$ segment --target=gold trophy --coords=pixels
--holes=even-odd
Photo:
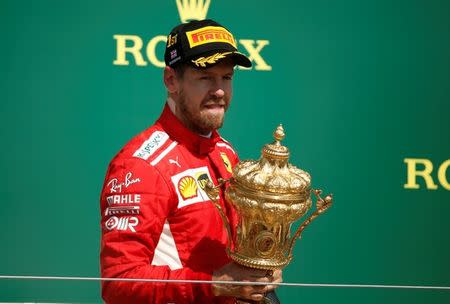
[[[289,163],[289,149],[281,144],[285,134],[281,124],[274,132],[275,141],[271,144],[266,144],[262,150],[262,157],[258,160],[245,160],[238,163],[233,169],[233,176],[228,180],[219,179],[219,186],[214,186],[211,181],[205,187],[207,194],[218,209],[228,233],[229,237],[227,252],[231,259],[237,263],[249,267],[271,271],[286,267],[293,258],[292,253],[295,240],[299,238],[306,226],[310,224],[315,218],[327,210],[332,205],[332,195],[321,198],[322,191],[310,189],[311,175]],[[228,185],[225,190],[225,198],[235,209],[239,217],[234,248],[231,247],[232,234],[229,223],[219,203],[219,188],[228,181]],[[311,192],[317,197],[316,210],[300,225],[295,233],[291,235],[291,227],[294,222],[304,216],[312,206]],[[270,299],[266,298],[261,303],[272,303]]]

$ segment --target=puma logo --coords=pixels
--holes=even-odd
[[[170,159],[169,158],[169,162],[170,164],[174,164],[177,165],[180,169],[181,167],[181,166],[178,161],[178,157],[177,155],[176,160]]]

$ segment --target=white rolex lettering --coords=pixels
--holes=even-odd
[[[261,50],[266,46],[270,44],[268,40],[256,40],[256,47],[254,47],[255,40],[241,39],[240,38],[239,43],[244,46],[249,55],[248,57],[251,61],[255,62],[255,70],[266,71],[271,71],[272,67],[265,62],[265,61],[260,54]],[[241,69],[246,69],[248,68],[238,67]]]
[[[165,36],[160,35],[155,37],[151,39],[147,45],[146,50],[147,57],[149,60],[154,66],[162,68],[166,66],[165,65],[164,59],[162,61],[157,58],[156,53],[157,44],[160,43],[166,44],[167,40],[167,37]]]
[[[116,41],[116,58],[113,62],[114,65],[123,65],[127,66],[131,64],[127,58],[127,54],[131,55],[135,62],[135,66],[147,66],[148,62],[144,60],[143,49],[144,42],[142,38],[136,35],[114,35],[113,37]],[[258,71],[272,71],[272,66],[267,63],[261,54],[264,47],[270,44],[269,40],[240,39],[239,42],[248,53],[248,58],[255,64],[254,69]],[[167,40],[167,37],[163,35],[157,35],[149,40],[145,48],[145,52],[148,59],[152,66],[163,68],[165,65],[164,61],[158,58],[156,51],[160,43],[166,44]],[[253,68],[247,68],[239,66],[238,68],[244,70],[250,70]],[[144,154],[142,155],[134,155],[143,158],[150,155]]]
[[[116,58],[113,62],[114,65],[129,65],[129,62],[126,58],[126,54],[129,53],[134,57],[135,62],[137,66],[146,66],[147,62],[143,58],[141,51],[143,45],[143,41],[139,36],[133,35],[114,35],[113,37],[116,41]],[[132,46],[127,46],[127,41],[132,43]]]

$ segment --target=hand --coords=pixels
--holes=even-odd
[[[272,274],[270,271],[264,270],[254,269],[242,266],[233,262],[230,263],[215,271],[212,278],[215,281],[244,281],[274,283],[278,283],[282,282],[282,270],[274,270]],[[265,293],[275,289],[278,285],[244,285],[222,284],[213,284],[212,286],[213,292],[215,296],[229,296],[256,301],[261,301],[263,298]]]

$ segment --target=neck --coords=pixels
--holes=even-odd
[[[172,113],[176,116],[177,116],[176,113],[176,104],[172,97],[169,96],[167,99],[167,103]]]
[[[177,105],[174,99],[170,96],[168,96],[167,101],[169,108],[175,117],[177,117],[183,125],[197,134],[203,137],[207,138],[211,138],[212,132],[212,131],[207,132],[209,133],[204,133],[198,132],[198,131],[191,128],[191,126],[187,125],[187,123],[183,121],[184,120],[180,117],[180,113],[177,113]]]

